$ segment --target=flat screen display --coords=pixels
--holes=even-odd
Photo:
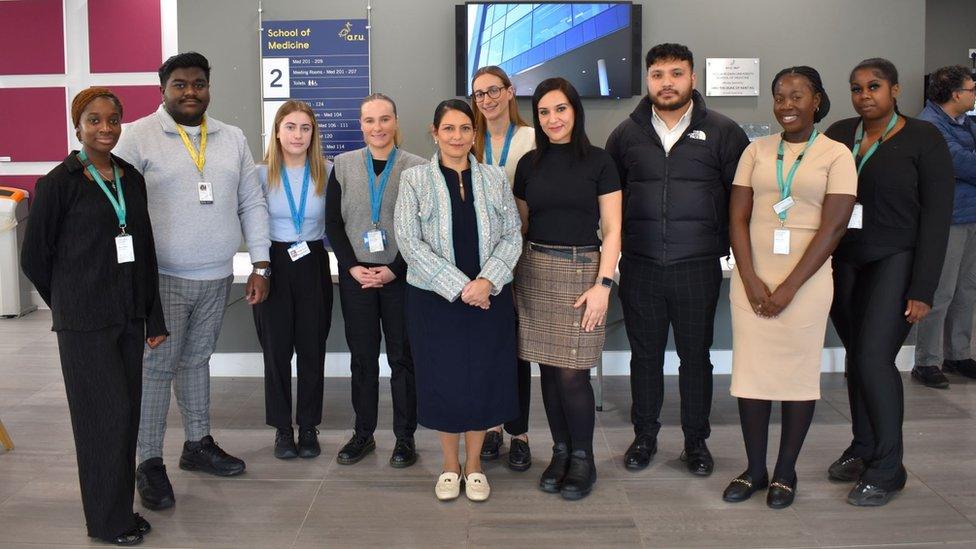
[[[518,96],[531,96],[537,84],[547,78],[561,76],[572,82],[582,97],[627,97],[640,93],[640,7],[627,2],[596,3],[560,2],[470,2],[458,8],[458,47],[466,54],[458,56],[458,93],[465,96],[471,93],[471,77],[478,68],[489,65],[498,65],[511,77]],[[634,91],[635,79],[638,89]]]

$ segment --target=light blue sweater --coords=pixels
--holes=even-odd
[[[252,262],[268,261],[270,244],[268,210],[245,137],[240,129],[207,116],[208,139],[203,177],[197,170],[177,130],[176,123],[161,105],[156,112],[125,126],[119,143],[113,152],[130,163],[143,174],[146,181],[149,207],[160,273],[193,280],[214,280],[230,276],[233,271],[233,257],[240,247],[242,232]],[[214,197],[213,204],[200,204],[197,184],[202,180],[211,183]]]

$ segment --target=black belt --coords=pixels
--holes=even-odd
[[[581,263],[589,263],[594,261],[590,258],[579,254],[599,251],[601,247],[596,245],[584,246],[552,247],[529,242],[529,246],[532,250],[555,257]]]

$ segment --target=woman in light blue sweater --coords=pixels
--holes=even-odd
[[[445,465],[434,490],[440,501],[459,497],[462,471],[466,496],[473,501],[485,501],[491,492],[479,459],[486,430],[519,415],[516,382],[516,337],[513,298],[510,283],[522,246],[519,217],[507,178],[501,168],[479,164],[470,152],[474,138],[474,116],[469,106],[461,100],[446,100],[437,105],[431,132],[438,149],[429,163],[403,171],[395,212],[395,230],[400,251],[407,264],[407,293],[406,306],[408,333],[414,357],[418,405],[418,423],[439,431]],[[463,472],[459,460],[460,433],[465,437],[466,458]]]

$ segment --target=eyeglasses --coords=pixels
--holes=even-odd
[[[963,91],[967,92],[976,93],[976,86],[975,86],[971,88],[960,88],[956,91]]]
[[[484,101],[486,95],[487,96],[492,99],[496,99],[500,97],[503,88],[495,86],[491,86],[485,91],[480,90],[473,92],[472,97],[476,102],[480,102]]]

